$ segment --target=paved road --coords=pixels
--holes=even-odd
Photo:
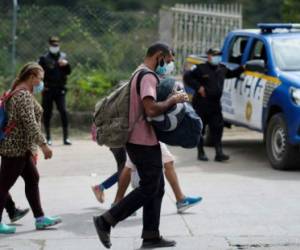
[[[215,250],[232,249],[286,249],[293,250],[300,249],[300,172],[282,172],[271,169],[266,157],[261,136],[255,133],[242,130],[236,130],[225,133],[225,149],[231,156],[231,160],[227,163],[222,164],[211,161],[204,163],[196,161],[196,151],[172,147],[171,151],[176,155],[176,166],[184,192],[189,195],[200,195],[204,197],[203,203],[189,210],[183,215],[178,215],[175,208],[173,195],[168,183],[163,203],[161,225],[161,231],[164,236],[177,240],[178,244],[174,249],[183,250],[200,250],[211,249]],[[40,183],[43,206],[47,214],[62,216],[64,223],[55,229],[38,232],[34,230],[32,215],[25,217],[17,226],[17,234],[10,236],[0,236],[0,249],[40,250],[75,249],[104,249],[98,241],[91,219],[93,215],[101,213],[110,206],[115,190],[111,190],[106,193],[107,202],[101,206],[94,198],[89,187],[114,172],[116,168],[111,154],[105,147],[99,147],[89,140],[83,139],[77,139],[72,147],[61,146],[60,141],[55,141],[53,148],[55,157],[50,161],[40,160],[39,167],[41,178]],[[140,236],[141,228],[141,210],[138,215],[120,223],[112,232],[113,249],[128,250],[139,249],[141,242]],[[24,185],[21,178],[13,188],[12,193],[19,206],[23,207],[28,205],[24,196]],[[213,160],[214,154],[213,149],[207,148],[208,156]],[[4,221],[8,221],[5,213]]]

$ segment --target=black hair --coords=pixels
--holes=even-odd
[[[147,57],[151,57],[158,52],[161,51],[164,56],[169,55],[170,55],[171,51],[170,52],[170,48],[167,44],[159,42],[157,42],[153,44],[148,48],[146,55]]]

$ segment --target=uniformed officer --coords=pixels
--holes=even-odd
[[[63,143],[66,145],[72,145],[68,137],[68,120],[66,108],[66,102],[65,98],[66,94],[66,90],[67,77],[71,72],[71,68],[66,58],[66,54],[60,51],[60,42],[58,37],[53,36],[49,38],[49,51],[45,55],[41,56],[39,60],[39,64],[44,68],[45,74],[44,80],[45,86],[42,96],[42,105],[44,110],[44,114],[43,118],[47,141],[50,146],[52,143],[51,139],[50,126],[50,122],[52,115],[53,101],[56,105],[61,117],[63,132]]]
[[[215,161],[225,161],[229,159],[229,156],[223,153],[221,140],[222,138],[224,123],[222,114],[221,99],[224,81],[225,78],[232,78],[239,77],[244,70],[243,65],[234,70],[228,69],[225,65],[221,64],[221,54],[220,50],[211,48],[207,52],[207,62],[203,64],[200,64],[190,71],[187,71],[184,75],[184,83],[193,88],[195,92],[192,102],[194,108],[203,121],[204,128],[203,129],[203,136],[204,134],[206,125],[209,126],[216,152]],[[198,148],[198,160],[208,161],[208,157],[206,156],[203,145],[203,138],[201,138]]]

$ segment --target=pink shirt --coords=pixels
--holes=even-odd
[[[133,128],[128,141],[130,143],[141,145],[157,145],[158,143],[155,132],[151,125],[145,120],[144,116],[145,114],[143,106],[142,101],[145,97],[152,97],[155,101],[157,93],[156,89],[157,85],[157,80],[154,75],[150,74],[146,74],[142,79],[140,86],[140,97],[137,93],[136,86],[137,75],[133,79],[131,85],[130,107],[130,111],[129,118],[130,128]],[[140,66],[138,69],[142,68]]]

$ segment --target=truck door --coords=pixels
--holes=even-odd
[[[224,119],[230,123],[237,125],[241,125],[246,126],[244,119],[245,115],[244,114],[244,107],[239,106],[245,102],[243,95],[241,93],[242,89],[241,87],[245,79],[243,74],[240,78],[226,79],[224,83],[223,95],[221,100]],[[251,42],[249,36],[235,36],[230,43],[230,44],[227,56],[224,60],[228,68],[232,69],[236,68],[242,64],[245,60],[249,50],[249,46]]]
[[[261,131],[262,129],[262,120],[264,96],[265,87],[268,80],[268,76],[262,73],[251,71],[246,71],[240,79],[227,80],[224,89],[225,97],[231,101],[231,114],[225,112],[224,118],[231,119],[236,123],[240,124],[253,129]],[[258,60],[263,60],[265,64],[267,70],[268,61],[268,57],[266,47],[263,40],[256,38],[251,40],[248,50],[250,52],[246,54],[243,61]],[[228,110],[228,105],[226,107]]]

